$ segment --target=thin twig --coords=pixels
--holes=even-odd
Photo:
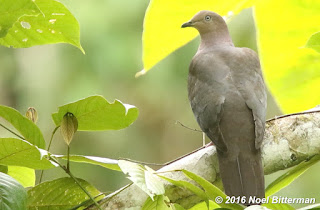
[[[124,190],[134,184],[132,183],[129,184],[114,192],[109,194],[103,198],[104,202],[106,199],[109,200]]]
[[[63,169],[76,183],[89,197],[100,210],[102,210],[99,204],[95,200],[92,196],[80,183],[67,168],[58,161],[51,156],[49,156],[49,159],[59,165],[59,167]]]
[[[51,137],[48,147],[47,151],[49,151],[53,140],[53,138],[57,130],[60,126],[57,126],[53,131]]]
[[[176,124],[179,124],[183,127],[193,131],[200,132],[204,132],[202,130],[198,130],[198,129],[191,128],[185,125],[179,121],[176,121]]]
[[[1,128],[2,127],[13,134],[20,138],[24,140],[27,140],[25,138],[16,133],[10,129],[6,127],[0,123]]]
[[[60,126],[57,126],[53,131],[51,137],[47,150],[49,152],[53,138],[57,130]],[[39,180],[39,185],[42,181],[43,175],[44,174],[44,170],[41,170],[41,172]]]

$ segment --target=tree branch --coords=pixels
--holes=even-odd
[[[320,148],[320,107],[305,112],[292,114],[278,117],[267,121],[266,126],[265,137],[262,146],[262,152],[265,174],[270,174],[296,165],[305,160],[307,160],[314,155],[319,154]],[[181,169],[185,169],[203,177],[212,183],[219,182],[219,170],[215,146],[210,146],[199,150],[162,168],[157,171],[169,171]],[[147,195],[135,185],[131,185],[117,194],[115,191],[114,196],[103,199],[99,202],[103,209],[126,209],[124,208],[140,209],[147,198]],[[178,203],[185,207],[189,207],[199,202],[199,198],[195,197],[190,191],[175,186],[169,183],[165,182],[166,193],[172,202]],[[173,179],[190,181],[180,172],[168,172],[161,174]]]

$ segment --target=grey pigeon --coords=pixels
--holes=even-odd
[[[188,93],[189,99],[193,112],[198,123],[203,132],[209,137],[216,147],[218,156],[220,173],[226,194],[230,196],[245,196],[247,200],[242,204],[249,205],[260,203],[253,200],[249,201],[249,197],[256,198],[264,198],[264,176],[260,149],[264,134],[265,126],[266,104],[266,91],[258,56],[253,50],[246,48],[241,48],[235,47],[232,41],[226,24],[223,18],[219,15],[210,11],[200,11],[188,22],[183,24],[182,27],[193,27],[199,31],[201,38],[201,42],[197,52],[193,58],[189,68],[188,87]]]

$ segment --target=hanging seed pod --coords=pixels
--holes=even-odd
[[[38,114],[35,108],[33,107],[29,107],[26,113],[26,117],[30,120],[36,124],[36,123],[38,119]]]
[[[67,112],[64,116],[61,123],[60,127],[61,133],[64,139],[68,146],[70,144],[73,138],[74,133],[77,131],[78,127],[78,122],[76,117],[71,113]]]

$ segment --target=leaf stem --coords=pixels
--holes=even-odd
[[[80,183],[67,168],[58,161],[51,156],[49,156],[49,159],[58,164],[60,168],[62,168],[76,183],[89,197],[100,210],[102,210],[100,206],[95,200],[92,196]]]
[[[48,147],[47,151],[49,152],[53,138],[57,130],[60,126],[57,126],[53,131],[51,137]],[[43,175],[44,174],[44,170],[41,170],[41,172],[39,180],[39,185],[42,181]]]
[[[48,147],[47,151],[49,152],[52,142],[54,136],[57,130],[60,126],[57,126],[53,131],[51,137]]]
[[[8,131],[15,135],[19,138],[24,139],[22,140],[27,140],[25,138],[16,133],[10,129],[6,127],[0,123],[0,126],[7,130]]]
[[[68,144],[67,155],[67,170],[70,171],[70,164],[69,157],[70,151],[70,147]]]

